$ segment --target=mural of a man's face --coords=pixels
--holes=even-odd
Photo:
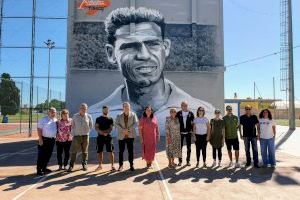
[[[107,43],[106,48],[109,61],[114,64],[118,64],[118,65],[122,71],[122,73],[126,80],[134,84],[142,86],[148,86],[158,81],[162,75],[165,64],[166,57],[168,57],[170,52],[170,48],[171,42],[167,39],[163,40],[160,26],[152,22],[142,22],[144,23],[139,23],[134,26],[126,25],[122,26],[117,30],[115,34],[116,40],[114,46]]]

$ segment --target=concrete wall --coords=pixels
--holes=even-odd
[[[87,16],[84,11],[76,9],[81,0],[74,1],[69,1],[69,14],[68,23],[67,80],[66,103],[72,114],[76,112],[80,103],[85,102],[91,105],[102,100],[109,95],[117,87],[123,83],[123,79],[118,68],[108,63],[105,53],[104,47],[106,40],[103,22],[107,15],[113,10],[120,7],[144,7],[157,9],[164,15],[166,23],[166,35],[172,42],[171,53],[170,57],[165,66],[165,77],[171,80],[180,88],[187,92],[192,96],[211,103],[216,108],[223,108],[224,100],[224,56],[223,33],[223,17],[222,0],[111,0],[112,5],[94,16]]]

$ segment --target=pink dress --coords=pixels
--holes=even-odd
[[[146,160],[147,161],[153,161],[155,156],[156,150],[156,146],[159,132],[158,131],[158,125],[157,118],[154,116],[151,120],[151,118],[142,117],[140,120],[140,124],[142,137],[143,138],[142,151],[142,158]]]

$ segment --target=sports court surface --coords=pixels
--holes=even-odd
[[[277,151],[277,166],[275,170],[269,169],[240,168],[236,169],[227,167],[229,162],[225,146],[223,149],[223,160],[222,167],[211,168],[212,160],[212,149],[208,144],[207,162],[209,168],[202,168],[202,162],[200,162],[200,168],[195,168],[195,145],[192,146],[192,158],[190,167],[182,166],[175,169],[168,169],[165,151],[165,138],[162,137],[158,147],[154,169],[147,171],[144,163],[141,157],[141,151],[138,139],[135,142],[135,166],[136,170],[132,172],[128,170],[129,165],[126,161],[124,164],[124,171],[111,173],[107,158],[107,154],[105,154],[106,160],[102,172],[94,172],[97,165],[96,142],[93,137],[90,141],[88,172],[81,171],[80,160],[81,156],[79,155],[77,164],[74,172],[70,173],[63,171],[55,171],[45,176],[36,177],[35,172],[35,167],[37,151],[36,142],[36,134],[31,138],[27,138],[25,133],[12,135],[0,136],[0,200],[13,199],[28,199],[32,200],[37,199],[69,199],[73,200],[80,199],[103,199],[107,200],[136,199],[150,200],[169,199],[180,200],[199,199],[203,200],[210,199],[277,199],[290,199],[295,200],[300,198],[300,157],[290,155],[281,151]],[[56,159],[56,151],[54,151],[50,163],[50,169],[57,170]],[[241,151],[241,163],[244,164],[245,160],[245,155],[242,141],[240,141]],[[116,164],[118,149],[116,140],[115,140]],[[186,155],[184,146],[184,156]],[[117,163],[114,167],[118,167]]]

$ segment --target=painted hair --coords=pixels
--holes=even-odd
[[[144,22],[152,22],[158,25],[161,29],[162,35],[163,40],[164,38],[165,24],[163,15],[158,11],[153,9],[142,7],[136,8],[138,9],[125,7],[123,8],[119,8],[112,11],[107,17],[105,21],[105,30],[107,34],[107,39],[109,44],[113,45],[116,40],[115,34],[117,29],[124,25],[130,25],[130,23],[134,23],[136,24]]]

